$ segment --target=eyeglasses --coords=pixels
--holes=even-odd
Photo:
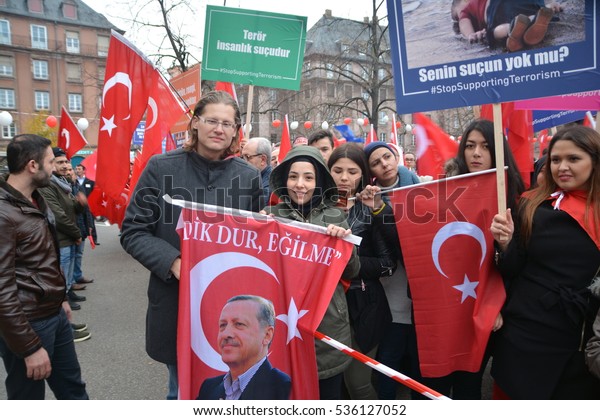
[[[409,162],[414,161],[416,160],[413,158],[405,158],[405,161]]]
[[[244,160],[248,161],[253,158],[261,155],[262,154],[258,154],[250,155],[244,154],[241,156]]]
[[[214,128],[216,128],[220,125],[222,126],[223,130],[232,130],[236,128],[237,124],[229,121],[220,121],[215,119],[198,116],[198,119],[202,122]]]

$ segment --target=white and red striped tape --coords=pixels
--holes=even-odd
[[[376,370],[397,381],[428,398],[438,400],[449,400],[449,398],[409,377],[384,365],[360,352],[353,349],[315,330],[314,336],[318,339],[335,348]]]

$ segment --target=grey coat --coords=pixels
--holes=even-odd
[[[165,193],[172,197],[196,202],[252,211],[258,211],[261,192],[259,171],[237,157],[220,161],[210,161],[195,153],[180,149],[169,153],[152,157],[140,178],[127,208],[122,226],[121,243],[123,248],[150,271],[148,294],[149,301],[146,320],[146,350],[151,358],[166,364],[176,364],[176,341],[179,281],[171,275],[170,269],[173,263],[180,255],[180,241],[176,228],[181,209],[166,203],[162,198]]]

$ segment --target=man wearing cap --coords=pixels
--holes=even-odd
[[[57,147],[53,148],[55,158],[54,163],[54,171],[52,175],[50,184],[46,187],[39,189],[56,218],[56,226],[60,250],[60,265],[67,281],[67,293],[72,310],[77,310],[81,308],[77,302],[86,301],[85,297],[77,295],[72,289],[73,281],[73,273],[77,246],[82,242],[81,233],[77,223],[77,214],[83,211],[87,202],[83,193],[73,196],[70,182],[66,178],[68,171],[68,160],[63,149]]]
[[[57,399],[88,399],[73,341],[73,335],[69,321],[71,310],[65,299],[66,281],[60,270],[58,245],[54,225],[54,216],[38,189],[50,183],[54,159],[50,140],[34,134],[22,134],[14,138],[7,147],[8,175],[0,177],[0,230],[2,237],[0,244],[0,356],[3,360],[6,371],[5,385],[8,399],[28,400],[45,398],[45,380]]]

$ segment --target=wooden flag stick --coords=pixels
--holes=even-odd
[[[496,160],[497,189],[498,205],[498,214],[505,214],[506,210],[506,194],[504,162],[504,149],[502,119],[502,111],[501,104],[497,103],[493,103],[494,133],[495,152]]]

